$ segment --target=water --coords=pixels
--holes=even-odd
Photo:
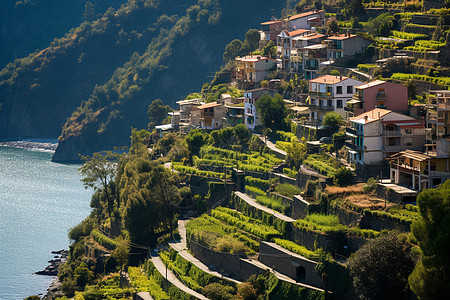
[[[91,191],[84,189],[80,180],[81,176],[77,169],[80,165],[67,165],[52,163],[51,159],[52,153],[0,147],[0,300],[22,299],[28,296],[46,292],[48,286],[54,278],[49,276],[33,275],[32,273],[43,269],[48,265],[47,261],[53,258],[50,252],[54,250],[68,249],[69,241],[67,236],[69,229],[76,225],[88,215],[90,211],[89,206]]]

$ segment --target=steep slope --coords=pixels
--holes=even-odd
[[[100,85],[109,80],[117,67],[122,65],[129,60],[131,55],[135,52],[145,51],[152,38],[159,34],[163,22],[157,22],[159,17],[167,13],[176,13],[177,9],[172,8],[178,6],[175,0],[167,0],[165,7],[158,6],[156,1],[142,1],[133,1],[116,11],[110,10],[99,19],[90,23],[86,22],[77,28],[72,30],[63,37],[51,43],[50,47],[33,53],[24,58],[11,63],[0,72],[0,137],[6,138],[13,137],[55,137],[60,135],[62,127],[70,115],[80,104],[83,100],[87,100],[96,85]]]
[[[83,21],[95,17],[97,14],[105,12],[109,7],[118,8],[127,0],[22,0],[18,1],[14,0],[4,0],[0,2],[0,68],[2,68],[15,59],[27,56],[30,52],[47,47],[50,42],[56,37],[62,36],[70,29],[79,25]],[[85,6],[88,1],[92,4],[92,9],[87,11],[85,16]]]
[[[16,61],[0,72],[0,138],[13,137],[54,137],[60,135],[60,145],[54,157],[55,161],[79,161],[79,155],[128,144],[131,127],[146,128],[148,120],[146,114],[147,106],[153,99],[160,98],[170,104],[193,91],[197,91],[221,65],[224,47],[233,39],[242,38],[249,28],[258,28],[261,21],[270,18],[272,8],[281,9],[279,1],[273,0],[256,1],[216,0],[185,1],[181,4],[175,0],[156,1],[144,0],[131,0],[117,12],[111,9],[98,20],[83,24],[70,32],[46,49],[31,54],[26,58]]]

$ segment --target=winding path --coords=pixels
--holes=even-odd
[[[233,192],[240,198],[250,205],[256,208],[274,216],[286,222],[287,222],[291,223],[296,221],[296,220],[283,214],[282,214],[271,209],[258,203],[252,198],[248,195],[244,193],[237,191]]]
[[[225,276],[218,272],[210,270],[209,267],[204,264],[187,251],[186,236],[186,230],[185,226],[188,220],[178,220],[178,229],[180,236],[180,241],[169,242],[169,245],[181,255],[185,259],[190,262],[203,271],[215,276],[234,282],[238,284],[242,283],[242,282],[229,277]]]
[[[171,270],[167,268],[157,253],[153,251],[151,251],[151,258],[152,262],[161,275],[165,278],[176,287],[184,292],[185,292],[197,298],[198,299],[205,300],[209,300],[206,297],[191,289],[182,283]]]

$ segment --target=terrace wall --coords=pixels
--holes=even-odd
[[[323,288],[323,284],[319,276],[317,275],[316,270],[317,263],[287,250],[273,243],[265,242],[260,242],[260,253],[258,259],[260,261],[264,264],[285,275],[299,282],[307,284],[316,287]]]

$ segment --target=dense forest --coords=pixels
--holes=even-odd
[[[79,161],[79,154],[85,154],[126,144],[129,138],[130,127],[145,128],[148,121],[145,108],[157,97],[170,104],[184,97],[192,91],[199,90],[201,86],[223,63],[222,56],[226,45],[235,38],[240,38],[249,28],[258,28],[260,22],[271,17],[271,8],[280,8],[278,1],[270,0],[261,2],[251,1],[226,1],[214,0],[184,1],[182,5],[177,1],[130,0],[118,9],[110,8],[102,14],[97,14],[92,21],[87,5],[79,5],[79,15],[74,17],[85,21],[67,32],[63,37],[53,40],[47,48],[35,51],[27,56],[9,63],[0,73],[0,138],[37,137],[60,137],[60,145],[54,157],[55,161]]]

